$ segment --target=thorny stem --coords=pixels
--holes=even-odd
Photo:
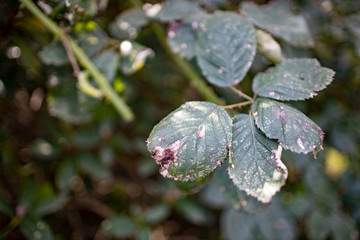
[[[84,52],[77,44],[74,40],[67,36],[68,44],[74,55],[82,65],[90,73],[94,80],[107,98],[108,98],[118,112],[123,118],[127,122],[134,120],[134,115],[132,111],[126,104],[118,95],[115,91],[110,85],[105,76],[100,72],[89,58]],[[61,28],[56,24],[49,18],[30,0],[18,0],[25,5],[24,6],[46,26],[56,37],[62,37]]]
[[[193,69],[188,62],[181,58],[178,54],[173,52],[167,43],[166,38],[164,31],[158,24],[153,22],[150,25],[153,31],[163,47],[173,60],[178,66],[190,81],[197,89],[200,93],[205,99],[215,103],[218,104],[221,102],[219,98],[209,87],[202,78],[198,76],[198,75]]]
[[[73,69],[73,73],[75,77],[79,77],[78,76],[80,72],[80,68],[72,51],[69,45],[69,44],[68,40],[67,35],[64,29],[61,29],[61,36],[64,47],[71,65]]]
[[[233,86],[230,86],[231,91],[232,90],[239,95],[239,96],[248,100],[249,100],[251,103],[255,100],[249,96],[241,91],[241,90],[237,89]]]
[[[244,106],[252,104],[253,102],[252,100],[250,101],[251,100],[239,103],[229,105],[223,106],[221,106],[222,108],[227,109],[232,109],[236,107],[241,108]]]

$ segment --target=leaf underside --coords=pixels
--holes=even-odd
[[[246,17],[250,19],[253,23],[259,27],[280,38],[286,41],[290,44],[294,46],[301,47],[312,47],[314,43],[307,25],[305,20],[302,16],[293,14],[290,9],[288,3],[284,1],[274,1],[266,5],[259,6],[253,3],[249,2],[245,2],[241,4],[241,8],[243,12],[245,12]]]
[[[241,82],[252,64],[256,51],[256,35],[255,30],[251,23],[235,13],[217,11],[205,21],[204,26],[199,30],[198,37],[197,58],[199,66],[209,82],[220,87],[227,87]]]
[[[270,68],[264,73],[257,74],[253,82],[253,91],[260,96],[281,100],[302,100],[311,98],[317,95],[316,92],[321,90],[331,83],[334,75],[334,71],[330,69],[320,66],[319,62],[315,59],[303,58],[297,59],[287,59],[275,67]]]
[[[317,125],[310,119],[298,110],[283,103],[268,99],[258,98],[254,103],[252,107],[253,114],[255,118],[256,124],[267,137],[271,139],[278,139],[280,143],[283,147],[297,153],[308,153],[312,151],[315,153],[323,149],[322,145],[324,134],[318,125]]]
[[[231,161],[228,170],[228,174],[235,184],[239,189],[256,198],[263,203],[268,203],[275,194],[285,183],[288,174],[286,166],[280,161],[282,149],[276,141],[268,139],[261,131],[256,128],[253,116],[245,114],[238,114],[233,119],[233,139],[231,149]]]
[[[232,120],[224,109],[212,103],[204,102],[187,102],[166,117],[154,127],[147,141],[147,146],[157,164],[161,165],[160,173],[165,177],[183,181],[194,180],[207,175],[223,162],[227,155],[227,147],[231,144],[232,128]]]

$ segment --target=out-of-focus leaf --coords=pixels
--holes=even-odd
[[[35,207],[30,211],[38,216],[43,216],[48,215],[52,213],[54,213],[58,211],[65,205],[68,200],[69,199],[65,196],[63,195],[60,195],[56,196],[52,196],[44,197],[37,202]]]
[[[148,209],[144,214],[144,220],[149,223],[152,224],[156,224],[161,222],[166,219],[169,215],[170,214],[170,210],[168,206],[163,204],[158,204]]]
[[[253,91],[260,96],[267,97],[279,100],[302,100],[311,98],[317,95],[316,92],[321,90],[331,83],[334,75],[334,71],[330,69],[320,66],[319,62],[315,59],[299,58],[301,59],[287,59],[283,61],[275,67],[270,68],[264,73],[258,73],[254,79],[253,84]]]
[[[113,237],[120,238],[128,238],[134,235],[135,231],[135,224],[132,219],[126,216],[119,215],[119,216],[112,217],[114,218],[104,220],[101,224],[101,228],[108,234]]]
[[[255,127],[253,116],[245,114],[238,114],[233,119],[233,139],[230,152],[231,156],[231,160],[228,172],[230,177],[239,189],[256,198],[260,201],[266,203],[270,202],[272,198],[280,189],[285,183],[288,174],[286,166],[282,163],[281,158],[282,148],[273,140],[271,140],[264,136],[262,132]]]
[[[198,4],[187,0],[168,0],[163,4],[161,9],[157,15],[155,17],[164,22],[170,22],[175,20],[179,20],[189,16],[194,13],[201,11],[201,9]]]
[[[241,212],[238,212],[232,209],[224,211],[221,222],[221,229],[226,239],[233,240],[243,240],[262,239],[266,240],[277,239],[281,239],[286,240],[295,238],[296,232],[294,220],[284,211],[283,207],[276,202],[273,202],[267,209],[260,213],[253,215],[245,214]]]
[[[146,227],[141,226],[137,226],[135,233],[135,239],[138,240],[148,240],[149,238],[149,229]]]
[[[329,148],[326,150],[325,167],[325,171],[327,175],[334,179],[338,179],[347,169],[349,164],[349,160],[348,156],[345,155],[340,152],[334,148]]]
[[[173,52],[178,53],[179,53],[181,57],[188,59],[192,59],[195,55],[195,51],[196,45],[195,46],[196,38],[196,34],[190,26],[182,24],[174,26],[170,29],[169,28],[167,40]]]
[[[179,214],[183,216],[185,219],[194,224],[199,225],[210,225],[213,221],[213,216],[209,210],[205,208],[201,205],[196,203],[195,202],[185,198],[180,200],[175,203],[175,208]]]
[[[61,76],[57,77],[57,81],[56,85],[51,87],[47,98],[49,110],[50,115],[57,117],[65,121],[70,123],[77,124],[88,122],[92,119],[90,116],[81,105],[79,102],[79,95],[84,94],[77,90],[74,84],[76,80],[72,77],[64,73]]]
[[[225,110],[215,104],[206,102],[187,102],[170,114],[154,127],[147,141],[148,145],[148,149],[157,163],[161,165],[160,172],[163,176],[183,181],[194,180],[207,175],[223,162],[227,154],[227,148],[230,144],[231,140],[232,123],[231,119]]]
[[[60,66],[65,64],[69,62],[67,54],[62,44],[59,40],[55,40],[50,44],[45,46],[38,54],[42,62],[46,64],[51,64],[56,66]]]
[[[145,159],[144,159],[140,162],[137,170],[139,175],[145,178],[157,172],[158,166],[154,163],[153,159],[149,159],[147,158]]]
[[[77,40],[79,45],[84,51],[88,56],[92,56],[104,47],[108,40],[108,38],[105,32],[98,26],[96,26],[93,30],[89,31],[83,31],[77,34],[75,37]]]
[[[89,153],[83,153],[78,155],[76,160],[79,165],[80,169],[91,176],[99,180],[108,179],[111,177],[111,173],[110,173],[109,169],[104,166],[97,157]]]
[[[310,119],[298,110],[283,103],[271,100],[269,99],[259,98],[253,103],[252,109],[256,124],[265,134],[265,135],[271,139],[278,139],[281,145],[285,148],[297,153],[307,153],[312,151],[316,153],[322,149],[322,145],[324,134],[320,128]]]
[[[93,58],[93,62],[98,69],[104,74],[109,82],[113,82],[113,81],[115,77],[116,71],[119,66],[119,62],[120,58],[119,54],[113,50],[108,50],[110,51],[104,51],[100,54]]]
[[[199,0],[200,4],[206,7],[210,8],[214,8],[223,6],[227,4],[229,2],[226,0]]]
[[[254,24],[263,29],[295,46],[304,47],[312,47],[314,43],[309,30],[306,23],[305,19],[300,15],[296,15],[292,13],[289,6],[287,2],[279,0],[280,1],[274,1],[266,5],[259,6],[251,2],[244,2],[240,5],[242,10],[245,14]]]
[[[148,24],[149,19],[148,18],[145,14],[145,12],[140,8],[133,8],[131,9],[126,11],[122,13],[116,18],[115,22],[110,25],[110,31],[112,35],[120,39],[135,39],[138,35],[138,34],[142,27],[143,27]]]
[[[57,169],[56,177],[56,181],[57,185],[60,190],[69,190],[70,186],[70,183],[72,179],[76,174],[76,167],[73,159],[71,158],[66,158],[68,159],[64,159],[64,160]]]
[[[89,127],[83,128],[78,129],[72,137],[71,141],[76,147],[84,149],[88,149],[95,146],[100,142],[100,138],[99,134],[98,129],[96,126],[90,125]]]
[[[50,228],[47,223],[34,217],[28,215],[21,221],[20,225],[20,229],[25,236],[30,240],[49,240],[54,239],[52,232]]]
[[[0,212],[5,214],[9,216],[11,216],[13,214],[13,210],[11,206],[5,201],[5,199],[0,196]]]
[[[339,213],[325,213],[317,211],[312,211],[306,223],[306,229],[309,239],[319,240],[326,239],[330,238],[336,240],[347,239],[354,240],[358,238],[358,234],[355,228],[355,223],[353,219],[346,215]]]
[[[89,16],[92,16],[96,14],[97,10],[97,4],[95,0],[73,0],[69,2],[73,4],[75,4],[77,7],[78,8],[82,9],[77,11],[80,11]]]
[[[153,50],[135,42],[125,41],[123,41],[120,45],[121,54],[120,65],[121,69],[123,73],[129,75],[143,68],[144,65],[147,59],[154,56],[154,54]]]
[[[204,25],[200,30],[198,36],[197,58],[199,66],[209,82],[220,87],[227,87],[241,82],[252,64],[256,50],[256,33],[252,25],[245,19],[234,13],[216,11],[211,17],[207,18]]]

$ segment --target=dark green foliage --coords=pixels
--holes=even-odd
[[[141,1],[137,0],[111,1],[40,1],[5,1],[0,10],[0,47],[0,148],[0,239],[300,239],[358,239],[360,226],[359,104],[360,88],[359,74],[360,4],[356,1],[293,1],[275,0],[263,5],[257,4],[264,1],[190,0]]]

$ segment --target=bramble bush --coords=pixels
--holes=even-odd
[[[355,1],[231,1],[226,0],[106,1],[59,0],[43,1],[20,0],[1,4],[2,21],[1,45],[0,102],[2,112],[0,130],[0,238],[9,239],[305,239],[357,239],[360,220],[359,108],[360,4]]]

